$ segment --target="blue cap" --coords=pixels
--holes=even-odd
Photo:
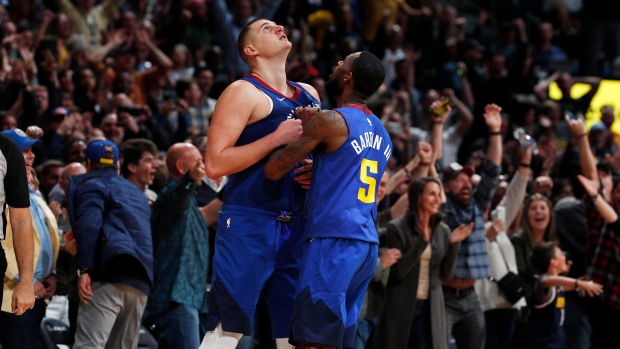
[[[27,149],[33,147],[39,147],[43,145],[42,141],[38,139],[30,139],[21,129],[15,128],[17,129],[6,130],[1,132],[10,138],[17,143],[18,147],[23,150],[23,149]]]
[[[593,124],[590,129],[590,132],[595,131],[603,131],[607,128],[604,123],[600,122],[596,122],[598,123]]]
[[[85,151],[85,157],[81,160],[90,160],[91,163],[99,163],[113,165],[117,165],[119,158],[119,152],[118,148],[112,141],[106,140],[92,140],[88,145]],[[105,153],[111,153],[113,156],[113,160],[109,155],[104,157]]]

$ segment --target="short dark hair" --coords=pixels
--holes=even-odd
[[[354,90],[366,98],[372,95],[381,85],[385,79],[385,70],[381,61],[373,54],[367,51],[362,51],[360,54],[352,63],[351,71],[354,78]]]
[[[237,42],[237,46],[238,52],[242,60],[248,65],[247,55],[244,53],[244,49],[248,42],[251,35],[250,28],[255,22],[262,20],[269,20],[266,18],[261,18],[263,17],[254,19],[247,24],[241,31],[238,37]]]
[[[175,91],[177,98],[185,98],[185,92],[191,88],[191,84],[195,81],[193,80],[178,80],[175,85]]]
[[[547,272],[550,264],[551,259],[555,258],[555,249],[558,245],[557,243],[550,241],[544,241],[534,248],[531,256],[531,260],[532,264],[537,271],[542,274]]]
[[[149,152],[155,157],[158,151],[156,145],[151,141],[147,139],[131,139],[122,143],[119,148],[121,155],[121,176],[126,177],[129,175],[128,166],[130,164],[138,165],[141,158],[144,152]]]
[[[65,166],[65,164],[61,161],[53,159],[50,159],[41,164],[40,171],[40,177],[47,177],[52,169],[57,167],[61,167],[61,168]]]

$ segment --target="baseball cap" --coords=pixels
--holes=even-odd
[[[463,166],[456,162],[453,162],[443,170],[443,183],[456,178],[461,172],[465,172],[471,178],[475,173],[474,167],[468,166]]]
[[[80,161],[89,160],[93,163],[98,163],[114,165],[118,163],[119,157],[119,152],[118,148],[112,141],[108,140],[92,140],[87,146],[85,153],[85,157]]]
[[[21,129],[15,128],[17,129],[6,130],[1,132],[16,142],[20,149],[25,149],[33,147],[39,147],[43,145],[42,141],[38,139],[30,139]]]
[[[590,129],[590,132],[597,131],[602,131],[606,130],[606,128],[605,124],[601,122],[596,122],[598,123],[593,124]]]

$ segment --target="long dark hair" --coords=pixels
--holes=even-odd
[[[427,185],[431,183],[436,183],[441,190],[442,186],[440,181],[433,177],[423,177],[413,181],[410,185],[408,193],[409,199],[409,209],[412,215],[415,216],[417,222],[419,204],[420,200]],[[430,222],[433,227],[441,221],[441,217],[439,213],[434,215],[430,218]]]
[[[532,204],[536,201],[542,201],[548,206],[549,212],[549,223],[545,230],[543,237],[543,241],[556,241],[556,225],[555,216],[552,203],[547,197],[541,194],[537,193],[528,197],[525,202],[524,206],[522,210],[521,223],[522,233],[532,238],[532,230],[531,225],[529,221],[527,212]]]

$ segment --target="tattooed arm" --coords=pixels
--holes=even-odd
[[[348,137],[348,127],[342,115],[337,112],[326,109],[310,120],[308,124],[304,127],[301,137],[287,146],[272,153],[265,166],[264,171],[267,179],[274,180],[278,180],[293,167],[304,159],[322,142],[325,146],[325,151],[330,152],[340,147]]]

